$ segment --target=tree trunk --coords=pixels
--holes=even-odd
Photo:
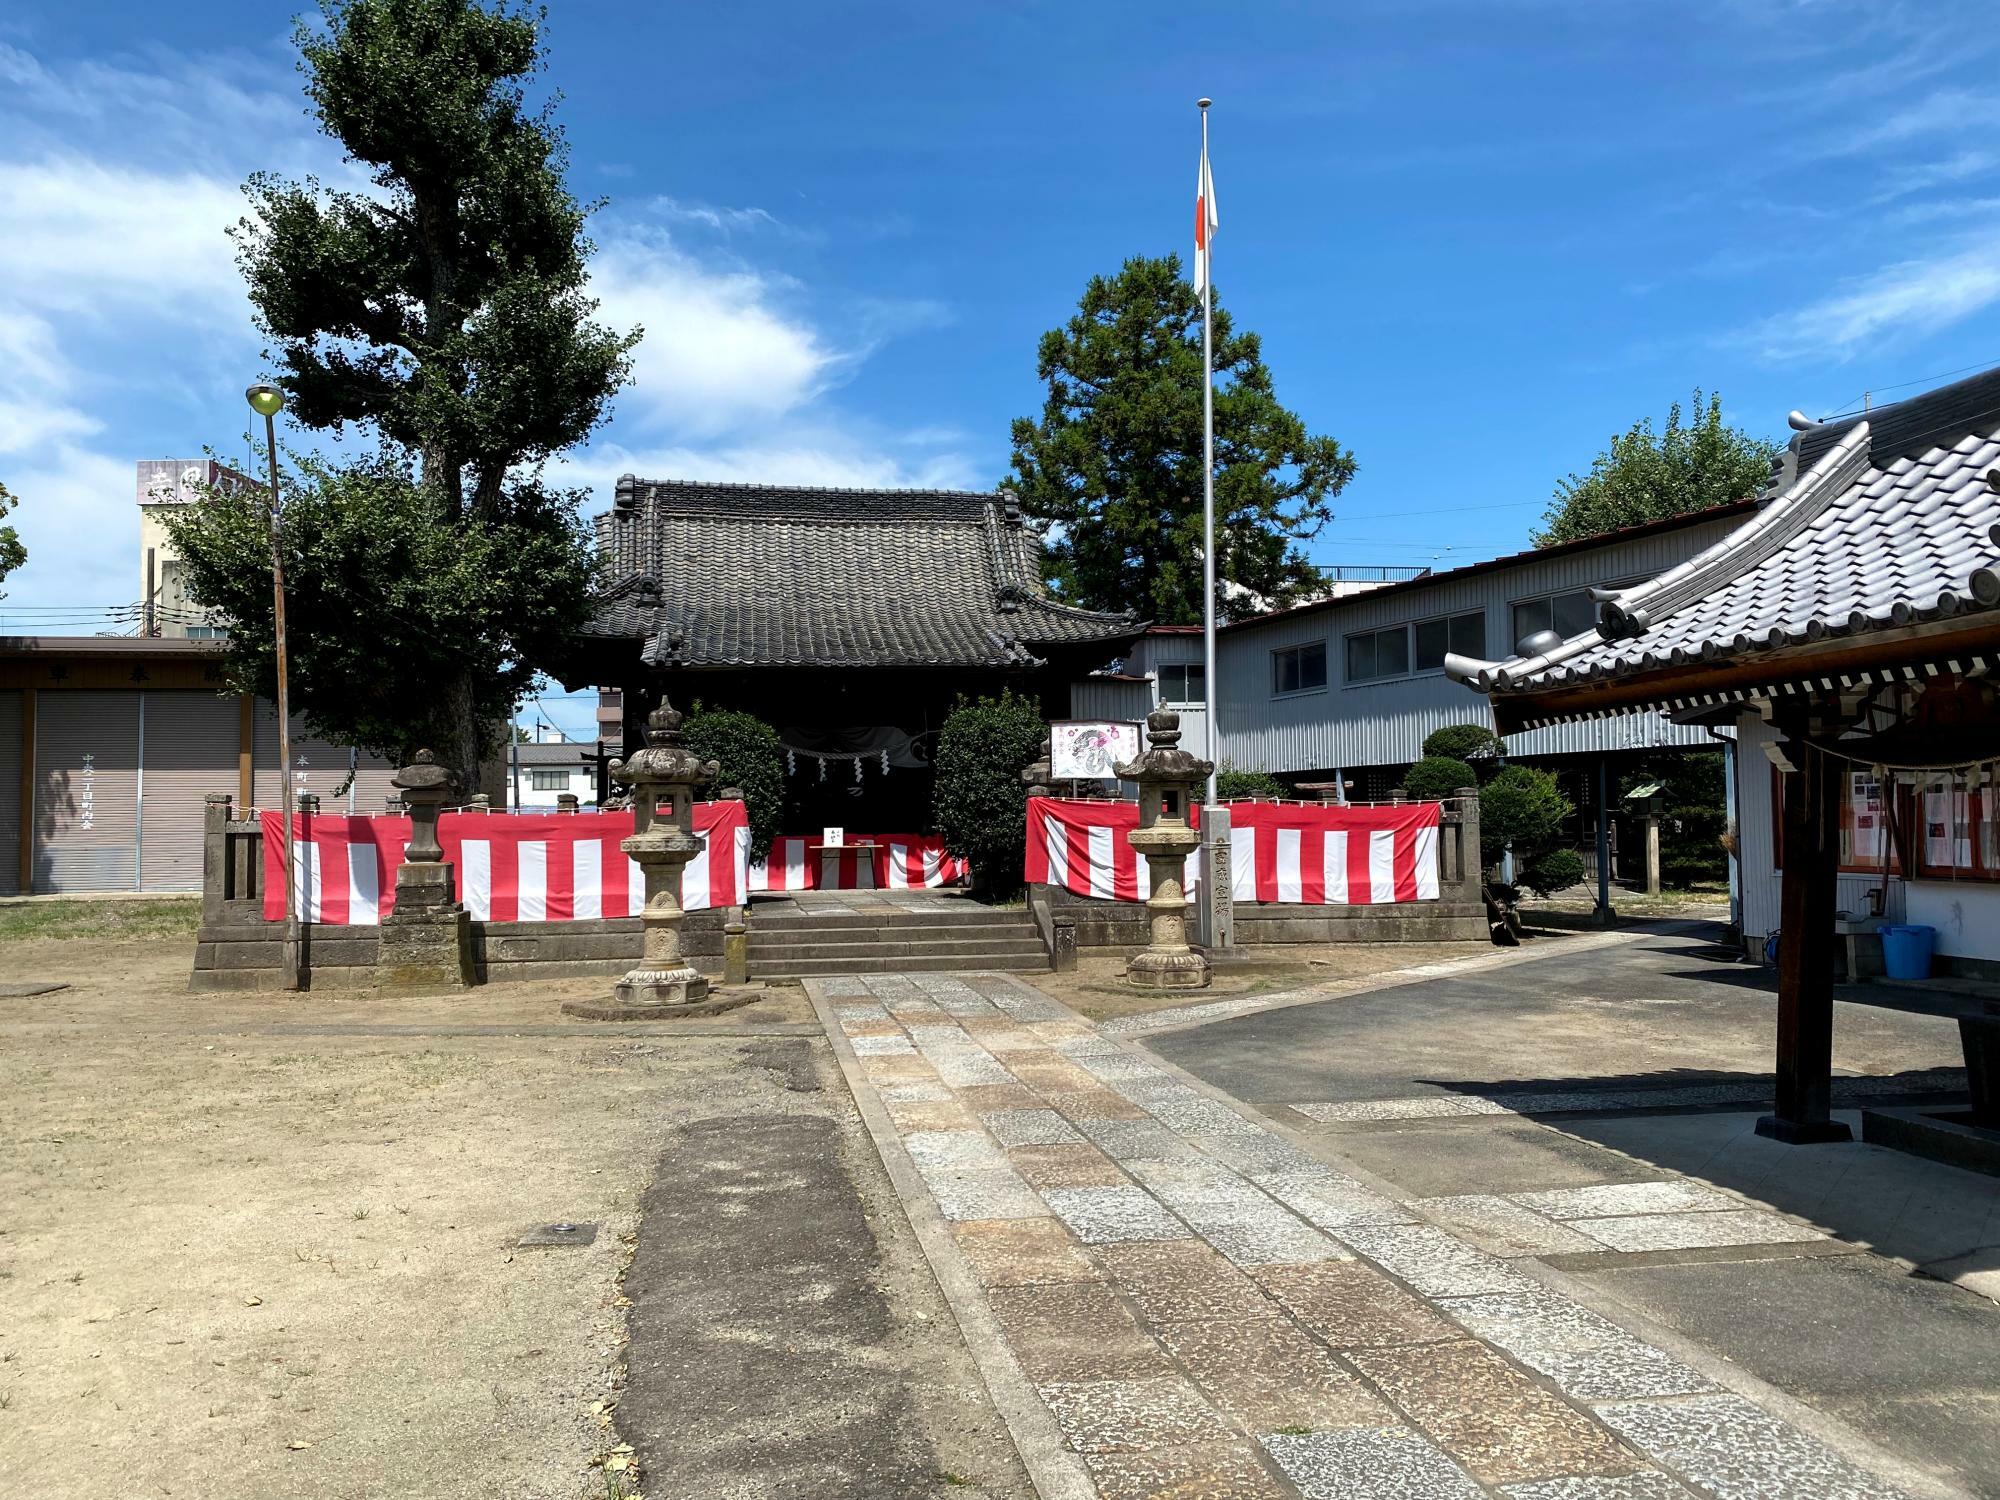
[[[480,722],[474,708],[474,684],[469,674],[462,674],[440,685],[433,709],[416,729],[409,750],[430,749],[437,762],[457,776],[456,800],[466,802],[480,789],[479,778],[480,765],[487,739],[486,726]]]

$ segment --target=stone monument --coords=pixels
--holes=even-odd
[[[1195,789],[1206,781],[1213,765],[1179,748],[1179,717],[1173,711],[1160,707],[1147,717],[1149,746],[1132,761],[1115,766],[1116,776],[1139,785],[1139,826],[1128,838],[1133,849],[1147,860],[1150,891],[1147,900],[1151,942],[1128,962],[1127,977],[1134,986],[1155,989],[1203,988],[1211,982],[1208,958],[1188,944],[1184,864],[1201,840],[1201,834],[1187,822]]]
[[[684,958],[680,933],[685,916],[681,903],[685,865],[701,853],[705,841],[693,832],[694,790],[720,773],[716,761],[705,762],[680,742],[684,716],[663,699],[647,720],[646,744],[627,760],[613,760],[608,767],[611,780],[630,787],[636,830],[620,846],[641,868],[644,886],[642,962],[614,987],[615,1008],[625,1013],[676,1010],[703,1005],[709,996],[709,980]]]
[[[431,752],[424,748],[391,779],[412,819],[412,840],[396,872],[394,908],[380,922],[376,983],[383,988],[405,990],[467,987],[474,982],[469,914],[456,898],[453,867],[444,860],[436,832],[441,809],[453,796],[456,778],[447,768],[437,765]]]

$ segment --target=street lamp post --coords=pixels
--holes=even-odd
[[[303,986],[300,929],[297,910],[293,815],[294,803],[290,749],[286,620],[282,559],[278,463],[275,444],[275,417],[285,406],[284,392],[272,384],[260,383],[247,388],[246,397],[253,411],[265,419],[270,478],[269,510],[274,602],[275,664],[280,770],[280,807],[282,824],[285,900],[281,975],[284,989],[296,991]]]

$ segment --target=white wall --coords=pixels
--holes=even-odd
[[[533,786],[533,770],[540,769],[546,771],[549,767],[532,767],[523,763],[519,773],[519,803],[520,808],[554,811],[558,804],[558,798],[563,791],[574,793],[584,807],[594,806],[596,799],[595,775],[591,767],[580,764],[567,770],[566,787],[543,790]],[[512,778],[511,763],[503,761],[503,777]],[[580,744],[576,748],[579,753],[590,747]]]
[[[1935,951],[1949,956],[2000,962],[2000,883],[1980,881],[1955,882],[1916,880],[1907,883],[1904,899],[1906,921],[1936,928]]]

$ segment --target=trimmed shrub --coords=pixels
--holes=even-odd
[[[1570,848],[1551,848],[1543,851],[1525,864],[1516,863],[1521,883],[1544,897],[1579,884],[1584,879],[1585,864],[1581,854]]]
[[[1018,892],[1023,882],[1027,790],[1019,772],[1034,761],[1047,729],[1036,703],[1007,689],[997,698],[959,699],[941,727],[935,761],[934,818],[949,852],[971,862],[975,878],[990,896],[1004,898]]]
[[[1433,801],[1451,797],[1458,789],[1478,785],[1474,768],[1464,760],[1441,755],[1431,754],[1412,765],[1403,779],[1403,787],[1414,800]]]
[[[1482,789],[1480,799],[1482,864],[1490,869],[1511,846],[1518,870],[1526,870],[1542,855],[1557,848],[1574,806],[1561,792],[1554,774],[1516,763],[1499,770]]]
[[[1431,733],[1423,742],[1422,749],[1425,758],[1440,757],[1466,762],[1490,761],[1497,757],[1501,748],[1499,739],[1489,728],[1475,724],[1449,725]]]
[[[1219,801],[1245,800],[1253,798],[1278,799],[1290,798],[1295,794],[1269,772],[1240,770],[1226,762],[1216,772],[1216,796]]]
[[[719,778],[705,790],[710,795],[728,785],[743,789],[751,833],[751,860],[764,859],[781,828],[785,794],[784,753],[775,730],[756,716],[735,710],[707,710],[696,700],[684,726],[684,740],[690,751],[720,764]]]

